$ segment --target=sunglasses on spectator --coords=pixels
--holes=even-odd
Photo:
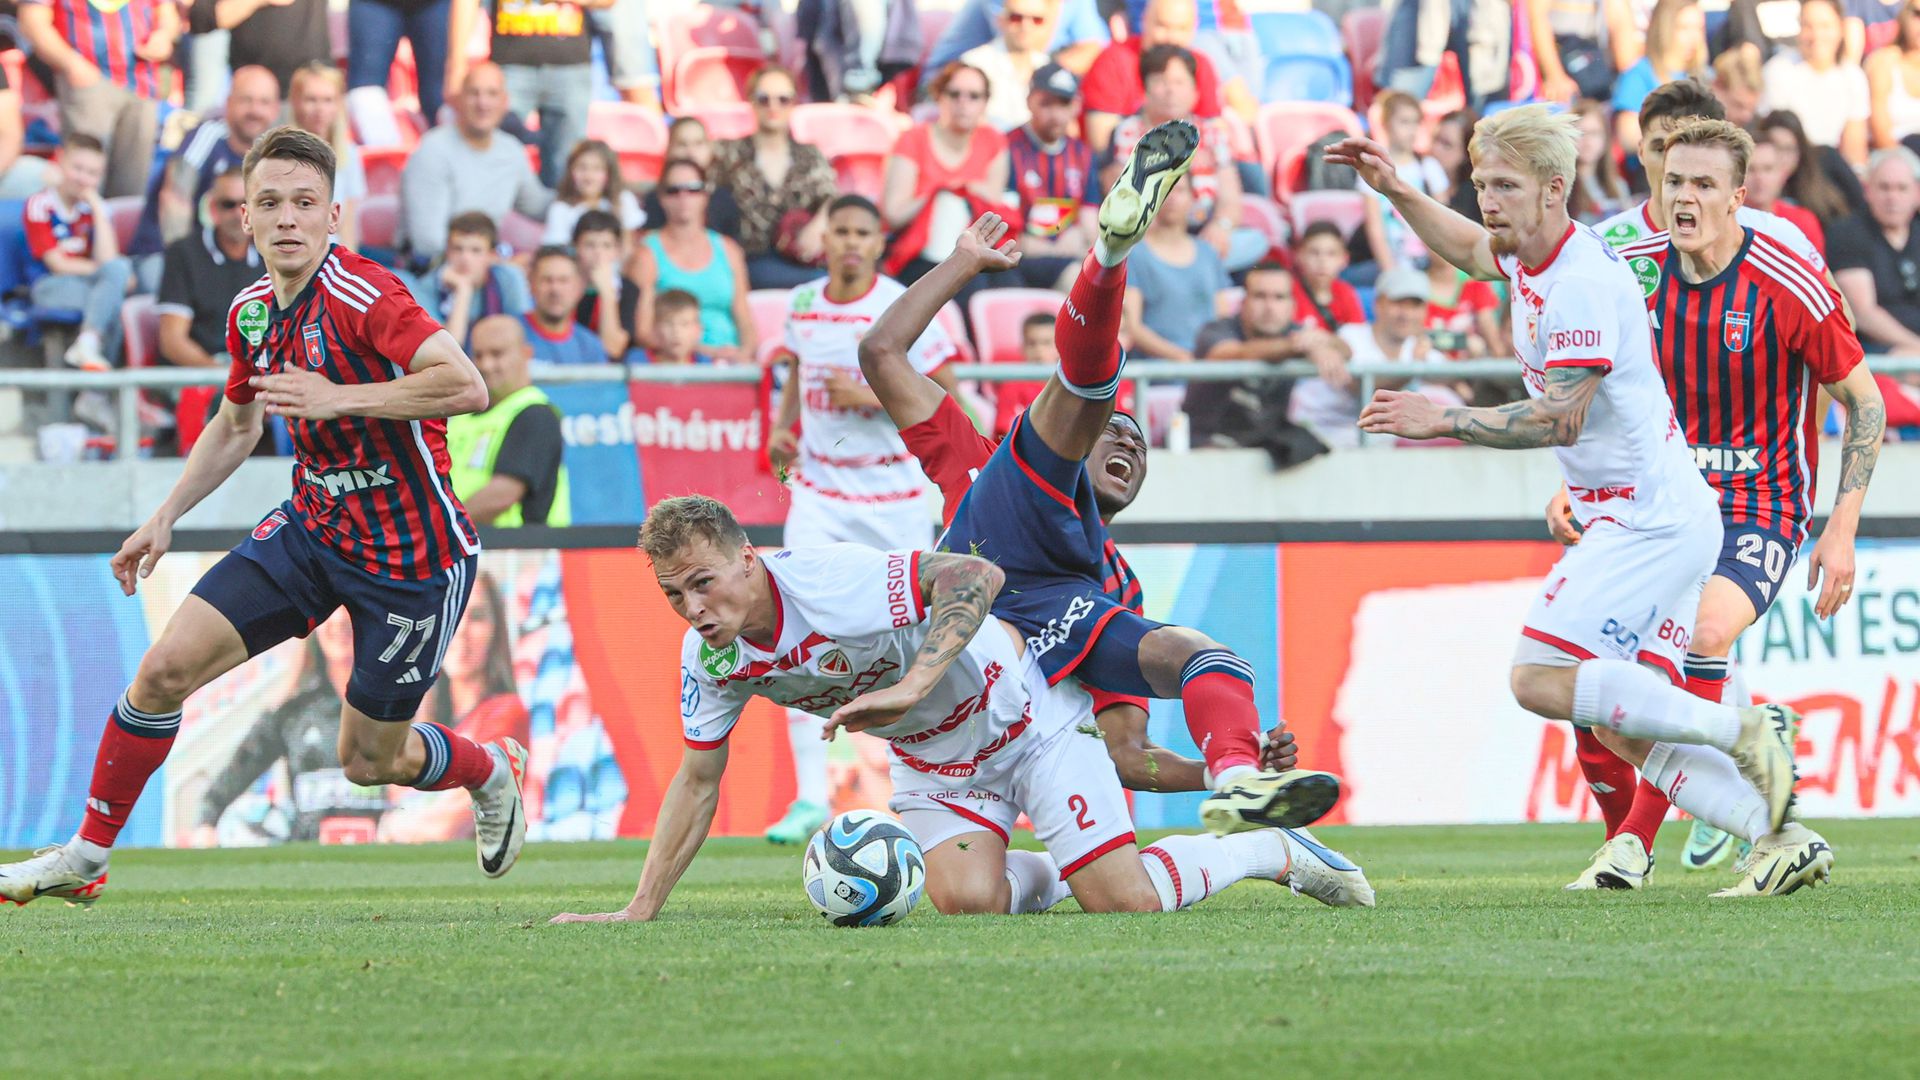
[[[663,186],[660,190],[664,195],[680,195],[700,193],[706,193],[706,187],[701,184],[679,184]]]
[[[794,95],[778,95],[761,93],[754,96],[755,103],[764,107],[781,107],[788,106],[794,103],[795,99]]]
[[[956,100],[978,101],[985,100],[987,96],[984,92],[978,91],[955,89],[950,89],[945,92],[945,98]]]
[[[221,199],[222,200],[213,200],[212,205],[216,210],[225,211],[231,211],[239,208],[244,205],[242,201]]]

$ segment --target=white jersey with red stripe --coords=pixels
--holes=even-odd
[[[871,325],[905,289],[898,281],[880,275],[865,295],[842,304],[828,298],[826,277],[791,290],[783,346],[798,359],[802,409],[796,484],[842,502],[869,504],[918,501],[927,480],[882,407],[844,408],[833,404],[829,381],[837,374],[865,386],[856,349]],[[936,322],[915,342],[907,357],[915,369],[925,375],[951,361],[957,353],[954,344]]]
[[[1511,282],[1514,348],[1530,398],[1544,398],[1549,370],[1576,366],[1600,372],[1603,382],[1574,445],[1555,448],[1576,517],[1583,526],[1607,517],[1632,530],[1654,530],[1678,526],[1696,518],[1699,505],[1715,498],[1695,468],[1653,355],[1651,332],[1643,296],[1624,260],[1591,227],[1571,223],[1555,249],[1539,267],[1527,267],[1515,255],[1498,256],[1498,266]]]
[[[1802,230],[1784,217],[1743,205],[1736,210],[1736,223],[1779,241],[1796,254],[1811,263],[1816,271],[1825,274],[1827,267],[1824,257]],[[1655,239],[1665,240],[1668,231],[1654,225],[1648,201],[1602,220],[1593,227],[1609,245],[1618,249]],[[1650,295],[1651,285],[1637,267],[1633,267],[1640,276],[1646,293]]]
[[[782,551],[765,558],[777,612],[774,641],[754,642],[743,636],[717,651],[690,629],[683,640],[681,708],[685,741],[696,749],[716,749],[727,739],[749,699],[759,697],[824,718],[863,693],[893,686],[910,666],[927,634],[927,608],[918,583],[920,552],[883,552],[850,543]],[[1015,636],[996,619],[989,616],[929,695],[896,723],[869,732],[890,741],[896,762],[918,772],[966,778],[1018,740],[1042,738],[1065,727],[1071,714],[1059,708],[1034,709]]]

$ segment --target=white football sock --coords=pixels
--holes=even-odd
[[[108,860],[110,849],[84,839],[77,834],[65,845],[68,854],[84,861],[89,869],[96,869]]]
[[[1092,249],[1092,253],[1097,261],[1102,265],[1110,268],[1119,266],[1125,262],[1131,250],[1131,245],[1122,246],[1117,252],[1110,248],[1103,233],[1097,234]]]
[[[503,785],[511,783],[511,766],[504,751],[492,745],[487,745],[483,747],[488,753],[493,762],[493,767],[488,777],[477,789],[491,793],[496,791]]]
[[[1753,700],[1744,675],[1744,669],[1738,662],[1730,659],[1729,664],[1730,675],[1727,692],[1723,700],[1737,709],[1742,709],[1752,706]]]
[[[1272,828],[1220,837],[1205,835],[1179,835],[1166,837],[1141,850],[1140,857],[1166,911],[1188,907],[1245,878],[1260,877],[1276,880],[1290,868],[1291,855],[1283,834]]]
[[[1006,854],[1005,874],[1011,890],[1009,914],[1026,914],[1046,911],[1072,894],[1050,857],[1040,852],[1010,849]]]
[[[1660,789],[1676,806],[1701,821],[1751,842],[1768,832],[1769,804],[1741,774],[1730,756],[1711,747],[1656,743],[1649,753],[1642,770],[1643,777]]]
[[[1698,698],[1637,663],[1610,659],[1593,659],[1582,662],[1577,668],[1572,720],[1585,726],[1606,727],[1628,738],[1712,746],[1730,752],[1742,729],[1736,708]]]
[[[1259,770],[1253,766],[1243,764],[1229,766],[1217,775],[1203,769],[1204,775],[1210,789],[1214,791],[1220,791],[1231,787],[1244,778],[1259,775]]]
[[[811,714],[797,710],[789,710],[789,737],[794,764],[798,800],[826,807],[829,802],[827,768],[828,742],[820,738],[822,721]]]

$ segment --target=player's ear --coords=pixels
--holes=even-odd
[[[329,212],[329,235],[333,236],[339,233],[341,210],[340,204],[337,200],[330,203]]]

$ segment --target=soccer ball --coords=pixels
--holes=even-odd
[[[875,810],[852,810],[835,817],[811,837],[804,856],[804,884],[809,899],[835,926],[882,926],[907,916],[924,891],[926,876],[924,855],[917,841],[896,818]]]

